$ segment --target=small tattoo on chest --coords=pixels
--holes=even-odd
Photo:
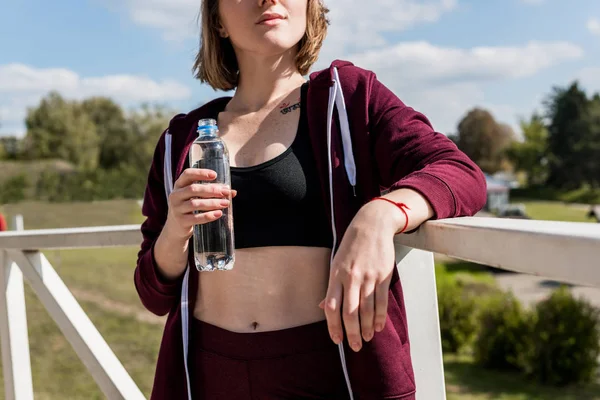
[[[301,108],[301,103],[299,99],[298,102],[294,104],[291,104],[287,102],[282,103],[280,106],[280,112],[284,115]]]

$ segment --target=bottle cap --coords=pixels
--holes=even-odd
[[[203,119],[199,120],[198,125],[199,128],[210,127],[216,127],[217,125],[217,121],[214,119],[209,118],[207,119]]]
[[[205,132],[213,132],[217,130],[217,121],[214,119],[209,118],[207,119],[202,119],[198,121],[198,126],[197,131],[198,133]]]

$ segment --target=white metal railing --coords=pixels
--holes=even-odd
[[[600,223],[582,223],[470,217],[427,222],[424,227],[413,234],[399,236],[396,243],[508,270],[547,277],[558,281],[588,286],[600,287]]]
[[[33,400],[33,396],[25,303],[23,287],[23,275],[32,288],[107,398],[112,399],[144,399],[144,396],[64,283],[44,255],[39,249],[62,248],[60,249],[95,247],[139,245],[141,239],[140,226],[119,226],[115,227],[85,228],[6,232],[0,233],[0,288],[5,288],[0,295],[0,327],[6,400]],[[22,220],[17,219],[14,225],[22,227]]]
[[[572,223],[486,218],[459,218],[427,222],[415,233],[395,237],[398,267],[403,286],[418,400],[446,399],[434,269],[433,252],[514,271],[544,276],[556,280],[586,285],[600,286],[600,224]],[[0,287],[4,288],[0,302],[0,322],[6,399],[33,399],[22,275],[26,278],[107,397],[111,399],[143,399],[142,394],[45,257],[39,250],[121,246],[139,246],[141,235],[139,225],[24,231],[0,233]]]

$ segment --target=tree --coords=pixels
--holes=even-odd
[[[505,154],[506,149],[514,139],[514,131],[507,125],[498,123],[489,111],[479,108],[474,108],[461,120],[458,126],[458,138],[456,139],[457,146],[469,156],[484,172],[491,173],[497,172],[505,168],[506,161]]]
[[[3,142],[0,142],[0,160],[2,160],[6,158],[6,153],[5,148]],[[1,140],[3,138],[1,137],[0,137]],[[1,128],[1,124],[0,122],[0,126]]]
[[[14,160],[18,159],[21,155],[22,140],[14,136],[5,136],[0,138],[0,153],[2,153],[2,156],[0,156],[0,159]]]
[[[585,134],[584,139],[578,146],[577,151],[580,158],[580,166],[585,184],[587,184],[594,188],[600,188],[600,98],[595,98],[590,102],[588,112],[584,118]]]
[[[513,142],[506,153],[513,163],[515,170],[525,172],[527,176],[528,185],[538,185],[542,184],[547,180],[548,172],[548,161],[547,152],[548,130],[543,119],[539,114],[534,113],[529,120],[521,119],[520,125],[524,138],[522,142]]]
[[[57,158],[69,161],[84,169],[94,169],[98,164],[99,148],[98,137],[95,125],[81,105],[76,102],[64,100],[57,92],[52,92],[42,99],[38,107],[28,110],[26,121],[27,130],[26,139],[27,157],[43,159]]]
[[[578,82],[574,82],[567,89],[555,87],[551,95],[545,100],[546,112],[550,122],[548,129],[549,172],[548,184],[554,187],[566,189],[572,189],[580,187],[585,182],[585,175],[583,167],[582,151],[586,144],[589,129],[587,117],[589,109],[589,101],[585,93],[578,87]]]
[[[17,158],[18,148],[18,139],[14,136],[0,136],[0,160],[8,160]],[[0,123],[0,127],[3,125]]]
[[[99,143],[99,166],[105,169],[115,168],[125,161],[129,155],[123,147],[123,142],[128,140],[127,137],[129,133],[126,119],[121,107],[109,98],[99,97],[94,97],[82,101],[82,107],[96,127]]]

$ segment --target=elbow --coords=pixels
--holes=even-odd
[[[465,216],[473,216],[483,209],[487,202],[487,185],[486,181],[485,176],[480,168],[476,165],[474,165],[474,174],[471,187],[472,188],[471,195],[471,206]]]
[[[161,317],[167,315],[170,311],[174,303],[174,296],[169,296],[160,292],[151,286],[148,281],[144,280],[140,272],[140,267],[138,266],[135,271],[134,278],[134,284],[140,300],[142,304],[147,310],[156,315]]]
[[[462,170],[463,176],[459,183],[455,185],[452,191],[455,202],[455,210],[454,217],[469,217],[473,216],[483,209],[487,202],[487,185],[485,176],[481,170],[476,164],[469,162],[467,168]]]
[[[158,304],[147,301],[144,301],[144,299],[140,297],[142,303],[146,309],[152,313],[157,316],[162,317],[166,315],[170,312],[171,308],[166,306],[163,304]]]

